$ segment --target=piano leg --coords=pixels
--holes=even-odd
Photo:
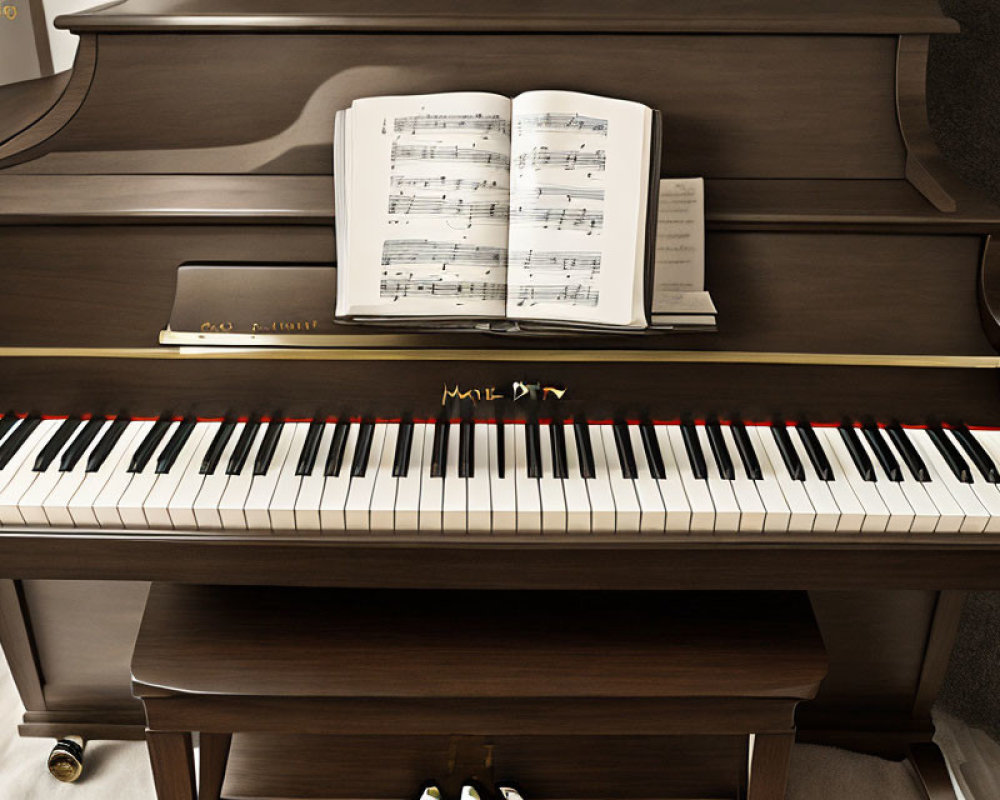
[[[909,758],[915,769],[929,800],[957,800],[944,757],[937,745],[931,742],[911,744]]]
[[[787,734],[759,734],[754,737],[754,742],[750,773],[748,800],[783,800],[785,795],[789,762],[795,738],[794,733]]]
[[[194,767],[192,738],[190,733],[170,732],[146,732],[146,738],[157,796],[157,800],[196,800],[197,792]]]

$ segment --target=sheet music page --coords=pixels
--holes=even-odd
[[[338,314],[406,316],[503,317],[505,312],[507,244],[509,205],[510,99],[488,93],[451,93],[432,95],[369,98],[356,101],[347,116],[346,146],[349,264],[339,283]]]
[[[641,104],[572,92],[535,90],[516,97],[512,104],[511,190],[507,314],[511,318],[644,327],[643,286],[645,234],[650,150],[651,111]]]

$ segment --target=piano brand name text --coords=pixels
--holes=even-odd
[[[12,21],[18,16],[18,9],[16,5],[10,4],[0,5],[0,17]]]
[[[319,326],[319,320],[301,320],[297,321],[283,321],[255,322],[251,323],[249,333],[291,333],[315,331]],[[219,332],[226,333],[233,332],[235,327],[233,321],[204,321],[200,327],[201,332]]]
[[[445,384],[443,390],[441,403],[444,407],[449,399],[458,400],[470,400],[474,404],[483,401],[503,399],[510,399],[515,402],[526,398],[530,400],[542,400],[551,398],[560,401],[566,393],[567,389],[563,387],[544,385],[538,382],[530,383],[515,380],[511,385],[509,393],[498,391],[498,386],[478,387],[463,389],[456,383],[452,388]]]

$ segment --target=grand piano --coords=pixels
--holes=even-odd
[[[706,2],[554,0],[533,3],[372,0],[124,0],[56,20],[81,38],[72,72],[0,91],[0,640],[26,709],[22,735],[131,738],[143,735],[142,711],[129,692],[129,657],[149,581],[413,589],[808,590],[830,655],[830,672],[818,698],[799,709],[799,738],[914,761],[926,784],[948,797],[929,713],[945,673],[966,590],[1000,588],[1000,385],[1000,248],[1000,209],[950,172],[928,130],[925,87],[930,36],[959,31],[933,0]],[[361,96],[471,89],[514,94],[542,86],[631,98],[664,112],[662,175],[706,177],[708,284],[719,310],[719,333],[508,339],[482,334],[416,333],[338,326],[335,341],[309,348],[293,335],[226,343],[165,330],[183,264],[330,266],[336,261],[331,146],[334,113]],[[735,797],[743,790],[733,769],[699,784],[692,769],[659,782],[665,793]],[[610,788],[583,782],[570,765],[559,772],[564,797],[645,796],[641,778]],[[733,750],[676,751],[672,764],[732,764]],[[396,788],[342,778],[345,796],[395,797]],[[474,762],[489,750],[481,740],[454,749]],[[230,769],[253,771],[236,744]],[[540,388],[513,402],[514,385]],[[551,760],[578,758],[569,747]]]

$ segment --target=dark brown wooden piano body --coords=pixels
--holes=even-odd
[[[560,402],[447,409],[448,413],[672,419],[685,415],[836,420],[845,415],[918,422],[934,417],[1000,426],[997,269],[1000,210],[950,174],[928,130],[924,86],[929,37],[959,29],[931,0],[871,4],[861,1],[735,3],[580,2],[423,4],[301,0],[275,11],[254,0],[194,3],[132,0],[61,21],[82,36],[73,75],[0,96],[0,406],[44,413],[237,414],[437,416],[444,386],[483,387],[536,379],[568,388]],[[170,312],[177,267],[185,263],[330,264],[334,258],[331,146],[333,114],[359,96],[464,88],[512,94],[541,85],[628,97],[663,110],[663,175],[707,177],[708,283],[719,310],[719,334],[515,340],[474,334],[407,334],[346,327],[336,348],[193,352],[156,344]],[[0,634],[27,709],[23,733],[135,733],[140,711],[128,693],[127,659],[148,580],[355,586],[493,588],[810,589],[831,658],[831,673],[816,701],[800,709],[802,736],[900,756],[908,742],[929,736],[929,707],[944,672],[964,589],[1000,587],[1000,540],[986,536],[738,536],[532,540],[327,537],[323,539],[3,531],[0,539]]]

